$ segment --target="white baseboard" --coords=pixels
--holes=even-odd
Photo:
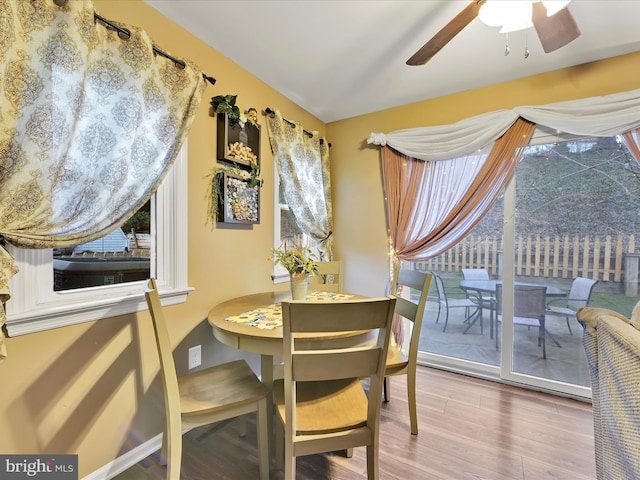
[[[161,448],[162,444],[162,433],[158,435],[114,460],[113,461],[90,474],[82,478],[82,480],[108,480],[121,473],[155,452]]]

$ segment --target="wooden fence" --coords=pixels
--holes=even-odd
[[[624,280],[625,271],[637,272],[638,255],[635,251],[635,235],[611,237],[587,236],[583,238],[566,236],[554,238],[528,235],[518,237],[515,246],[515,276],[542,277],[564,279],[572,279],[579,276],[596,279],[602,282],[620,282]],[[442,272],[458,272],[463,268],[486,268],[493,276],[502,276],[502,237],[468,237],[451,249],[438,256],[423,262],[416,262],[416,268],[423,270],[434,270]],[[627,258],[635,262],[637,268],[630,268],[624,263]]]

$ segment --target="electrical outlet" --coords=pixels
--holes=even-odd
[[[201,345],[197,345],[188,349],[188,368],[191,369],[200,366],[202,362],[201,355]]]

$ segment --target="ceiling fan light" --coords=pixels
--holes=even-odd
[[[570,2],[570,0],[542,0],[541,4],[543,4],[547,11],[547,16],[551,16],[567,6]]]
[[[481,21],[486,25],[491,27],[495,27],[502,26],[504,22],[504,16],[503,11],[501,7],[501,2],[493,0],[488,0],[481,6],[478,15]]]
[[[511,32],[532,27],[531,18],[532,9],[531,5],[532,1],[503,1],[489,0],[480,8],[479,17],[482,22],[489,26],[495,27],[499,26],[502,27],[500,31],[502,33]]]

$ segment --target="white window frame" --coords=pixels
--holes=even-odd
[[[24,249],[7,246],[14,257],[20,271],[9,282],[11,298],[7,303],[7,327],[11,337],[141,311],[147,309],[142,281],[54,292],[53,277],[53,249]],[[188,294],[194,288],[188,287],[187,256],[188,238],[187,227],[187,143],[186,139],[171,169],[151,200],[151,209],[155,225],[152,221],[151,275],[157,279],[159,293],[165,305],[184,303]]]
[[[273,247],[277,249],[282,246],[281,229],[281,216],[283,210],[289,211],[289,206],[285,204],[280,204],[280,188],[279,173],[277,167],[275,157],[273,166],[274,176],[273,184],[274,198],[273,202],[274,206],[274,219],[273,242]],[[273,283],[275,284],[284,283],[289,281],[289,274],[285,268],[282,265],[274,263],[272,274]]]

